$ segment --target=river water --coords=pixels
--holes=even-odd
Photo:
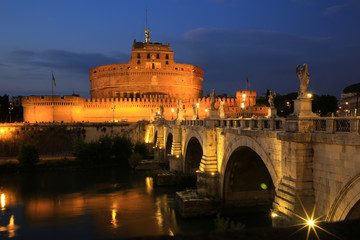
[[[153,180],[154,173],[126,171],[117,169],[103,169],[95,171],[82,171],[38,173],[4,174],[0,175],[0,239],[99,239],[123,238],[154,235],[170,235],[182,233],[205,232],[214,230],[214,217],[190,219],[184,219],[174,211],[174,195],[176,191],[184,190],[184,188],[165,187],[154,187]],[[246,226],[269,225],[270,222],[267,215],[262,214],[255,217],[242,216],[238,217]]]

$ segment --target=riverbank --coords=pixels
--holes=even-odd
[[[303,240],[307,239],[312,240],[314,239],[329,240],[339,239],[344,240],[356,240],[360,239],[360,220],[353,221],[330,223],[321,223],[320,226],[323,230],[316,226],[316,232],[319,236],[317,237],[312,229],[307,237],[308,229],[307,227],[299,231],[302,226],[295,226],[284,228],[271,228],[273,227],[260,228],[246,229],[238,231],[232,231],[214,232],[191,234],[181,234],[173,236],[160,236],[132,238],[128,238],[128,240],[221,240],[219,239],[233,240]]]

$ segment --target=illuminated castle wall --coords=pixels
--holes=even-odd
[[[177,102],[179,98],[182,103],[182,107],[185,112],[184,117],[191,119],[194,115],[193,106],[197,106],[196,111],[199,118],[207,117],[207,111],[210,107],[210,98],[200,98],[202,94],[203,70],[199,67],[193,65],[174,63],[174,54],[169,45],[164,45],[160,43],[151,43],[147,35],[146,43],[134,41],[132,49],[131,59],[129,63],[112,64],[100,66],[90,69],[89,76],[91,87],[91,99],[87,99],[77,96],[32,96],[24,97],[22,103],[24,114],[24,121],[29,123],[44,122],[97,122],[126,121],[133,122],[141,120],[150,120],[151,112],[157,113],[160,109],[160,105],[164,107],[164,114],[166,119],[176,118]],[[217,99],[216,107],[219,107],[219,102],[224,101],[225,117],[250,116],[254,115],[263,116],[267,113],[267,107],[257,108],[252,107],[256,102],[256,92],[245,91],[236,93],[236,98]]]
[[[171,98],[184,99],[188,99],[201,97],[202,93],[203,71],[201,68],[193,65],[174,63],[174,54],[169,45],[164,45],[160,43],[146,43],[134,41],[132,49],[131,59],[129,63],[123,63],[106,65],[100,66],[90,69],[89,74],[91,89],[90,93],[92,98],[142,98],[152,95],[163,95]]]

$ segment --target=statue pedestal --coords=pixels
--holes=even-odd
[[[268,109],[268,113],[267,117],[270,118],[276,118],[277,116],[277,109],[275,107],[271,107],[269,108]]]
[[[209,112],[209,117],[207,118],[212,119],[219,119],[219,117],[218,113],[216,109],[214,110],[210,109]]]
[[[316,117],[316,113],[315,115],[312,111],[312,99],[308,98],[302,98],[293,100],[294,102],[294,110],[293,115],[297,117]]]

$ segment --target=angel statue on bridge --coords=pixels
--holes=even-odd
[[[305,98],[307,94],[307,89],[309,82],[310,77],[309,74],[308,70],[308,66],[307,64],[303,64],[302,69],[299,64],[296,68],[296,72],[300,81],[300,84],[298,92],[298,99],[303,98]]]

